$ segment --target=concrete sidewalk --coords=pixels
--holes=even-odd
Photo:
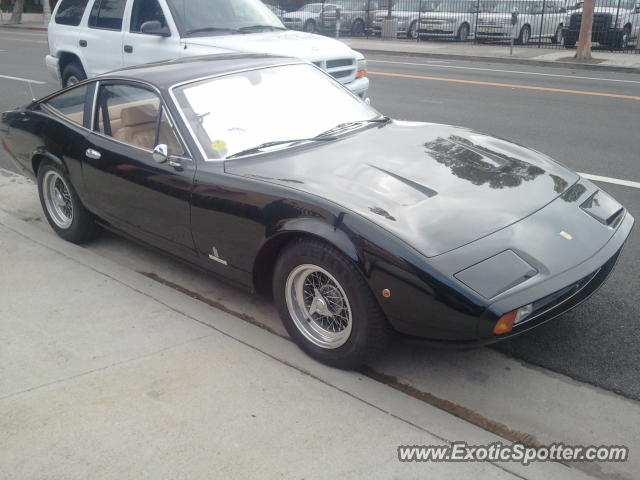
[[[36,13],[23,13],[21,23],[17,24],[10,24],[11,12],[2,12],[2,21],[0,21],[0,27],[13,28],[19,28],[32,30],[45,31],[47,30],[47,25],[44,21],[44,15]]]
[[[573,60],[575,49],[524,47],[515,47],[511,56],[508,45],[460,43],[453,41],[424,41],[418,42],[414,40],[389,40],[377,38],[344,38],[340,39],[352,48],[367,54],[381,54],[415,56],[507,63],[550,66],[596,70],[603,70],[640,73],[640,55],[632,52],[625,53],[621,52],[593,51],[594,61],[586,63],[579,63]]]
[[[525,467],[515,463],[402,463],[397,460],[397,445],[439,444],[462,439],[472,444],[489,444],[501,438],[362,375],[327,368],[309,359],[287,340],[223,312],[82,248],[65,242],[25,220],[0,212],[0,478],[115,478],[427,478],[586,478],[584,473],[559,464],[541,463]]]

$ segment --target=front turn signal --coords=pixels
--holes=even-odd
[[[518,311],[514,310],[506,314],[499,318],[495,325],[493,329],[493,333],[497,335],[508,333],[512,330]]]

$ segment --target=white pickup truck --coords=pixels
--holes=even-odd
[[[99,74],[126,66],[191,56],[236,52],[250,52],[282,55],[309,60],[326,71],[355,94],[366,100],[369,83],[364,56],[336,40],[312,34],[287,30],[274,13],[258,0],[60,0],[54,9],[48,31],[50,53],[46,57],[47,69],[66,86]]]

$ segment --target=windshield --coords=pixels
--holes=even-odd
[[[468,13],[475,12],[477,8],[478,3],[475,1],[463,1],[461,2],[444,2],[438,5],[435,11],[438,12],[463,13]]]
[[[596,0],[595,7],[612,8],[618,8],[618,4],[621,9],[633,9],[635,6],[635,0],[626,1],[614,0]]]
[[[249,71],[201,81],[176,88],[175,92],[178,103],[208,158],[223,158],[268,142],[302,138],[312,138],[341,124],[379,118],[381,114],[347,91],[341,85],[313,66],[306,64],[297,64]]]
[[[529,2],[517,1],[515,2],[483,2],[481,8],[481,12],[498,13],[510,13],[514,11],[524,14],[533,14],[542,12],[542,2]]]
[[[393,11],[398,11],[417,12],[419,9],[424,12],[427,11],[432,11],[437,8],[438,2],[431,0],[401,0],[393,6]]]
[[[322,9],[322,5],[320,4],[309,4],[304,6],[299,10],[302,11],[314,13],[320,13]]]
[[[216,29],[225,30],[235,30],[259,25],[270,26],[274,28],[285,28],[276,15],[259,0],[167,0],[182,30],[186,34],[196,31],[201,34],[207,35]]]

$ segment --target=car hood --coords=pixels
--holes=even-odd
[[[228,52],[243,52],[268,54],[293,57],[314,61],[330,58],[354,58],[357,54],[342,42],[323,36],[289,30],[266,32],[237,35],[228,35],[185,38],[186,46],[195,49],[201,49],[204,55],[211,49],[215,49],[218,54],[221,49]],[[199,50],[196,54],[200,54]]]
[[[393,121],[389,125],[369,128],[328,144],[314,144],[308,147],[288,149],[248,158],[226,161],[225,166],[227,173],[249,177],[304,191],[331,201],[369,219],[407,242],[428,257],[442,254],[497,231],[530,215],[554,200],[579,179],[578,175],[557,164],[543,154],[506,141],[461,128],[444,125]]]

